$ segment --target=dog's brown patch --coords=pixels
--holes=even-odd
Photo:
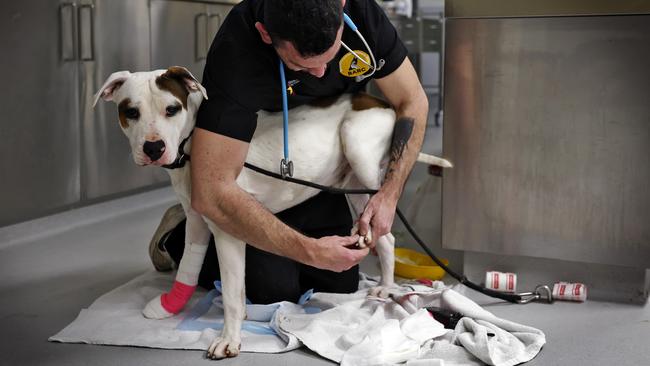
[[[384,100],[373,96],[366,93],[358,93],[353,95],[351,100],[352,104],[352,109],[356,111],[366,110],[373,108],[391,108],[390,104]]]
[[[118,112],[120,124],[125,130],[128,126],[127,118],[126,117],[125,112],[129,107],[131,100],[128,98],[123,99],[118,105]]]
[[[178,98],[181,102],[184,109],[187,109],[187,101],[189,92],[185,84],[185,79],[188,78],[192,79],[192,76],[185,69],[178,67],[171,67],[164,73],[156,78],[156,85],[162,90],[168,91]]]
[[[329,107],[335,103],[339,98],[338,94],[337,96],[327,97],[321,97],[311,101],[307,104],[313,107],[320,108],[325,108]]]

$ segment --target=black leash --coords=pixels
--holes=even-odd
[[[513,303],[524,303],[527,301],[517,294],[513,294],[503,293],[486,288],[470,281],[466,276],[458,274],[445,265],[426,245],[411,226],[398,207],[396,207],[396,213],[405,226],[408,231],[418,244],[437,265],[441,267],[444,271],[464,285],[474,290],[495,298],[498,298]],[[345,189],[327,186],[271,172],[253,165],[245,162],[244,167],[259,173],[270,177],[313,188],[335,194],[374,194],[379,191],[370,189]],[[162,167],[169,169],[174,169],[183,167],[186,162],[190,161],[190,155],[184,152],[184,147],[192,134],[191,134],[181,142],[176,160],[172,163]]]
[[[521,295],[515,294],[502,293],[484,287],[472,282],[465,275],[460,275],[449,268],[431,251],[417,234],[408,222],[397,206],[396,213],[405,226],[408,231],[419,245],[429,256],[429,257],[447,273],[464,285],[474,290],[495,298],[498,298],[513,303],[522,303],[523,299]],[[374,194],[379,191],[370,189],[345,189],[326,186],[311,182],[278,174],[271,172],[248,163],[244,163],[245,167],[261,174],[278,179],[314,188],[319,190],[337,194]]]

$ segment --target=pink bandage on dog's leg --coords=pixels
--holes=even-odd
[[[207,248],[207,245],[194,244],[186,244],[184,250],[182,259],[181,259],[174,284],[170,292],[161,296],[161,304],[164,309],[169,312],[175,314],[179,313],[190,299],[196,288],[199,274],[201,269]]]
[[[175,314],[179,313],[192,296],[197,286],[187,285],[177,281],[175,281],[173,286],[170,292],[166,293],[161,296],[161,304],[164,309],[169,312]]]

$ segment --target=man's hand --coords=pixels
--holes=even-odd
[[[380,190],[378,193],[371,197],[358,221],[359,235],[367,237],[367,233],[371,233],[371,241],[366,241],[366,245],[370,248],[374,248],[378,239],[382,236],[390,232],[394,218],[398,199]]]
[[[369,252],[369,248],[361,249],[355,249],[359,238],[358,234],[348,237],[332,236],[328,236],[317,239],[304,249],[308,254],[308,258],[302,262],[317,268],[338,272],[347,270],[358,264]]]
[[[369,247],[374,248],[376,242],[380,237],[389,233],[394,219],[396,207],[404,185],[419,152],[423,141],[428,109],[428,101],[414,69],[407,57],[399,67],[386,77],[376,80],[377,85],[384,95],[395,109],[397,115],[392,138],[386,175],[379,192],[372,197],[367,204],[358,222],[359,234],[364,236],[370,233],[371,240],[365,242]]]

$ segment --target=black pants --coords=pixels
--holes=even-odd
[[[245,273],[246,295],[253,303],[266,304],[284,300],[297,302],[301,294],[310,289],[323,292],[349,293],[358,290],[359,266],[341,273],[323,270],[299,263],[287,258],[263,251],[247,244],[246,251],[246,269]],[[316,238],[333,235],[346,236],[350,234],[352,219],[344,196],[331,194],[323,192],[299,205],[281,212],[276,215],[281,221],[308,236]],[[213,282],[220,278],[219,266],[213,237],[211,238],[198,281],[199,286],[208,289],[214,288]],[[163,244],[174,261],[179,264],[184,249],[185,221],[182,221],[172,232]]]

